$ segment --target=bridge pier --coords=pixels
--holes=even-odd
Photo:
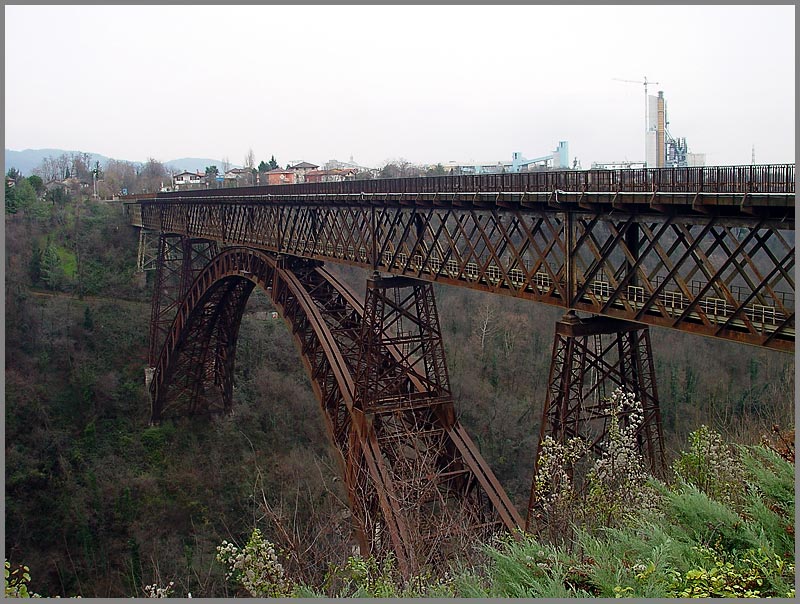
[[[535,490],[536,475],[542,440],[548,435],[560,443],[576,437],[582,438],[594,454],[602,454],[612,412],[608,400],[615,389],[620,388],[633,393],[642,406],[644,419],[637,433],[639,450],[654,475],[662,475],[665,467],[662,429],[649,332],[649,327],[640,323],[598,316],[582,319],[570,310],[556,324],[546,400],[543,410],[539,442],[534,462],[534,475],[525,527],[530,529],[537,502]],[[621,419],[623,423],[630,412],[623,410]]]
[[[217,242],[178,235],[161,233],[159,237],[155,279],[151,309],[149,367],[154,366],[163,345],[165,335],[169,329],[177,308],[197,275],[218,252]]]
[[[390,548],[394,549],[402,574],[409,576],[425,565],[439,563],[462,551],[468,544],[497,530],[521,526],[521,521],[493,474],[481,461],[480,455],[456,420],[432,283],[405,277],[381,278],[376,272],[367,282],[359,357],[354,380],[354,406],[363,416],[369,440],[374,437],[390,480],[383,486],[393,509],[383,515],[389,539],[374,534],[371,542],[372,552],[380,556]]]

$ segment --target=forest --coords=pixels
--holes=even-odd
[[[144,386],[153,274],[136,272],[137,231],[128,225],[120,203],[93,200],[79,190],[54,197],[29,180],[21,196],[6,189],[6,355],[5,382],[6,586],[19,583],[24,564],[28,591],[50,596],[121,597],[173,594],[200,597],[247,595],[387,595],[536,596],[696,595],[719,587],[697,569],[730,568],[730,586],[742,583],[739,566],[694,532],[686,509],[699,509],[727,520],[719,526],[748,526],[746,539],[732,528],[722,536],[759,568],[762,593],[785,596],[793,583],[794,466],[785,460],[794,429],[794,356],[656,328],[651,330],[668,462],[680,478],[674,487],[648,484],[670,529],[654,535],[642,567],[611,587],[607,569],[586,561],[624,555],[590,531],[576,534],[570,548],[543,530],[534,541],[501,539],[466,557],[471,569],[398,587],[391,562],[355,559],[350,549],[349,511],[318,406],[285,324],[270,316],[271,302],[257,290],[249,301],[237,344],[234,412],[226,417],[149,424],[149,398]],[[461,420],[519,511],[527,506],[558,309],[526,301],[441,286],[436,291],[456,409]],[[249,589],[226,564],[235,553],[249,548],[271,560],[269,590]],[[705,442],[724,452],[739,475],[699,476]],[[637,516],[637,525],[610,518],[605,529],[618,531],[613,544],[642,537],[646,520]],[[579,508],[570,494],[550,520],[571,525]],[[359,292],[364,292],[366,272],[331,266]],[[525,559],[537,559],[541,577],[521,579]],[[742,481],[764,487],[744,494],[736,485]],[[689,566],[663,571],[677,559]],[[667,543],[679,543],[684,552],[670,550]]]

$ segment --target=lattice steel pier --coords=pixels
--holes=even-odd
[[[597,455],[602,454],[611,416],[609,397],[618,388],[633,393],[642,406],[643,420],[636,435],[639,450],[654,475],[662,476],[665,468],[662,426],[648,325],[603,317],[580,318],[571,310],[556,325],[546,399],[542,414],[539,443],[534,462],[534,476],[528,508],[526,527],[531,526],[536,499],[535,485],[542,440],[548,435],[558,442],[578,437],[584,440],[589,451]],[[619,420],[624,424],[633,409],[622,409]]]

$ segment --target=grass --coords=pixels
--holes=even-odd
[[[74,279],[77,274],[77,256],[66,248],[61,246],[57,246],[56,251],[58,255],[60,263],[65,275],[70,279]]]

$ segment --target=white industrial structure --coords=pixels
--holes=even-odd
[[[460,163],[451,161],[444,165],[445,170],[452,173],[461,174],[506,173],[513,173],[529,171],[537,169],[569,169],[569,147],[567,141],[559,141],[557,147],[549,154],[528,160],[519,152],[513,152],[511,161],[466,162]]]

